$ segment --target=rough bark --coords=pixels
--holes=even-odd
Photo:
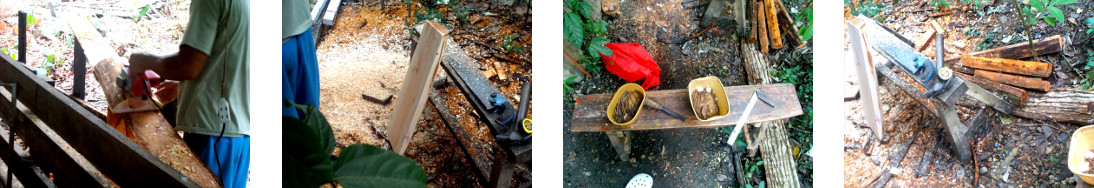
[[[800,186],[796,170],[796,165],[792,155],[787,131],[784,127],[784,120],[773,121],[757,123],[762,127],[766,127],[766,134],[760,135],[764,137],[760,143],[760,149],[765,165],[763,165],[765,169],[768,184],[774,187],[788,187],[795,188]],[[769,73],[771,68],[767,61],[766,56],[755,50],[755,43],[742,42],[741,50],[745,60],[744,64],[748,77],[749,84],[768,84],[774,82]]]
[[[1032,119],[1078,124],[1083,125],[1094,124],[1094,91],[1087,91],[1076,89],[1060,89],[1042,94],[1038,93],[1030,93],[1029,101],[1026,102],[1024,107],[1016,109],[1012,114],[1020,117]]]

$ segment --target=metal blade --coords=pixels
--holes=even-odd
[[[731,140],[736,140],[741,129],[744,125],[757,100],[757,95],[755,92],[750,98],[748,103],[743,113],[739,119],[738,120],[730,136],[730,141],[729,143],[732,147],[735,143],[736,142]]]
[[[965,82],[968,89],[965,94],[971,97],[987,104],[993,108],[1008,115],[1012,112],[1015,107],[1009,103],[995,95],[989,92],[978,85],[973,83]],[[956,76],[951,79],[963,79]]]

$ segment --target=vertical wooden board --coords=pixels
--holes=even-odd
[[[390,136],[393,150],[402,155],[416,130],[416,124],[420,117],[430,90],[431,78],[436,71],[436,67],[440,61],[441,57],[448,34],[448,30],[441,25],[433,21],[427,21],[427,24],[419,39],[418,45],[415,48],[414,54],[411,58],[408,69],[395,104],[388,130],[391,132]]]
[[[1052,71],[1052,64],[1042,62],[1038,62],[1015,60],[1009,59],[968,56],[962,56],[960,64],[965,67],[1009,73],[1041,77],[1048,77]]]

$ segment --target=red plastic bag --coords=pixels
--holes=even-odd
[[[629,82],[633,82],[644,78],[645,80],[642,86],[645,89],[659,85],[659,77],[661,70],[656,63],[644,48],[637,43],[609,43],[604,45],[612,51],[613,56],[600,55],[603,63],[608,71],[620,77]]]

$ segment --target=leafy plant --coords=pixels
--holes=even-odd
[[[1055,26],[1057,22],[1062,22],[1065,20],[1063,12],[1061,9],[1057,8],[1057,5],[1066,5],[1076,3],[1076,0],[1047,0],[1047,2],[1040,0],[1029,0],[1029,6],[1024,7],[1021,9],[1022,13],[1026,15],[1026,17],[1030,23],[1036,23],[1037,19],[1043,20],[1050,25]],[[1049,16],[1044,16],[1047,11]]]
[[[1087,61],[1074,70],[1082,77],[1079,82],[1083,90],[1090,90],[1094,85],[1094,51],[1087,51]]]
[[[138,22],[146,15],[150,8],[150,5],[145,5],[139,10],[137,15],[136,17],[136,21]]]
[[[282,107],[298,109],[302,114],[300,119],[287,116],[283,116],[282,134],[283,142],[282,165],[284,169],[282,184],[288,187],[318,187],[323,184],[334,182],[345,187],[426,187],[426,176],[420,166],[410,159],[375,146],[360,144],[351,145],[342,149],[339,156],[331,156],[335,146],[333,131],[323,115],[315,107],[295,104],[285,100]]]
[[[944,8],[948,8],[949,6],[949,4],[947,0],[931,0],[930,3],[930,5],[936,8],[942,9]]]
[[[501,44],[503,48],[507,50],[508,51],[516,52],[517,54],[521,54],[523,53],[523,49],[515,40],[519,36],[515,35],[509,35],[503,39]]]
[[[866,0],[859,0],[858,3],[853,2],[853,0],[844,0],[844,4],[851,7],[850,11],[852,15],[862,15],[876,19],[880,22],[882,19],[874,17],[883,12],[884,5],[880,4],[875,4],[874,2]]]
[[[813,10],[809,4],[802,12],[798,14],[796,20],[797,20],[805,25],[800,29],[798,33],[803,41],[807,41],[811,39],[813,35]]]
[[[603,20],[595,20],[592,16],[592,12],[596,11],[592,6],[581,0],[566,0],[565,2],[570,9],[563,12],[563,30],[566,41],[584,51],[578,57],[574,57],[592,74],[598,74],[603,67],[600,62],[600,55],[613,56],[612,51],[603,45],[610,42],[606,35],[609,23]]]

